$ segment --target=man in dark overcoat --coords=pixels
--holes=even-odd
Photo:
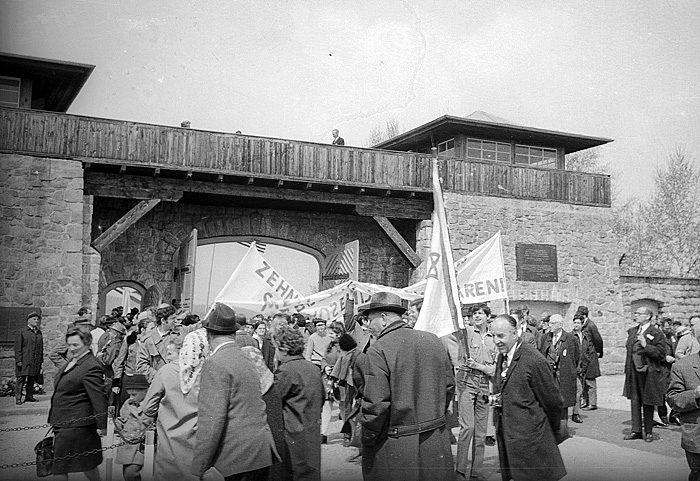
[[[588,317],[589,311],[586,306],[579,306],[574,318],[578,317],[582,322],[582,329],[583,337],[581,353],[592,353],[589,355],[583,354],[585,357],[582,361],[581,365],[583,382],[583,409],[590,411],[597,409],[597,383],[596,379],[601,376],[599,364],[599,358],[603,358],[604,346],[603,340],[595,323]]]
[[[31,312],[27,318],[27,327],[17,333],[14,344],[15,358],[15,367],[16,381],[15,390],[16,404],[19,405],[23,404],[22,393],[26,384],[26,395],[24,402],[38,402],[34,397],[34,385],[38,377],[41,373],[43,361],[43,336],[39,327],[39,323],[42,317],[36,312]]]
[[[580,352],[579,343],[573,334],[563,330],[563,319],[561,315],[553,314],[549,320],[550,331],[543,335],[541,348],[541,352],[551,365],[556,380],[563,399],[562,423],[564,431],[568,422],[568,408],[576,405],[577,381]]]
[[[699,421],[700,417],[700,355],[694,353],[679,360],[674,363],[671,371],[669,388],[667,392],[667,399],[669,404],[679,415],[681,426],[681,447],[686,451],[686,458],[691,472],[688,479],[694,481],[700,480],[700,425]]]
[[[625,440],[643,439],[647,442],[652,442],[653,419],[654,407],[662,405],[665,401],[665,395],[668,384],[668,370],[661,364],[665,359],[667,348],[666,335],[652,322],[653,312],[648,308],[643,306],[636,309],[634,316],[638,324],[628,330],[628,338],[626,344],[625,380],[623,395],[631,401],[632,428],[630,434],[625,436]]]
[[[499,353],[494,378],[495,391],[500,398],[496,405],[495,421],[502,481],[515,480],[559,480],[567,474],[558,446],[563,402],[549,364],[542,354],[529,344],[520,340],[517,333],[517,321],[510,315],[500,315],[493,321],[491,329]]]
[[[454,480],[454,467],[446,418],[447,408],[453,397],[455,387],[452,367],[442,342],[433,334],[409,328],[401,317],[405,310],[398,296],[384,291],[373,295],[368,306],[363,309],[363,315],[367,316],[374,340],[366,351],[363,397],[361,407],[363,474],[364,480]]]

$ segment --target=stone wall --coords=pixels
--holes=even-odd
[[[83,283],[83,178],[82,163],[71,160],[40,158],[0,153],[0,283],[0,307],[41,307],[46,354],[52,348],[56,341],[65,331],[65,326],[73,320],[82,301]],[[0,377],[4,383],[5,378],[14,376],[14,370],[3,361]],[[55,367],[46,360],[43,367],[49,384]]]
[[[639,276],[621,276],[622,297],[624,304],[624,319],[632,319],[631,306],[633,302],[641,300],[652,300],[659,306],[659,315],[682,320],[687,323],[691,315],[700,314],[700,278],[670,278]]]
[[[505,268],[511,306],[530,302],[545,301],[561,303],[565,306],[565,329],[571,330],[573,314],[579,305],[587,305],[591,318],[597,325],[605,342],[605,354],[601,361],[601,368],[604,373],[622,372],[624,368],[624,353],[625,329],[619,279],[617,241],[612,231],[611,212],[608,208],[577,206],[553,202],[531,201],[465,195],[446,192],[445,201],[455,260],[470,252],[500,230],[502,237]],[[557,246],[559,282],[553,283],[516,281],[516,243],[552,244]],[[430,221],[425,221],[419,226],[418,241],[418,254],[424,257],[430,245]],[[421,269],[414,276],[414,281],[424,274]]]
[[[410,265],[372,218],[323,212],[309,212],[179,204],[162,202],[137,222],[102,252],[102,284],[106,285],[119,280],[133,280],[148,288],[156,284],[165,299],[170,299],[173,271],[172,256],[179,245],[187,239],[192,229],[197,228],[199,240],[229,236],[258,236],[276,239],[303,246],[318,253],[326,253],[339,245],[360,239],[359,280],[387,285],[403,287],[408,283]],[[136,203],[131,201],[96,199],[94,204],[93,237],[99,234],[99,228],[111,225]]]

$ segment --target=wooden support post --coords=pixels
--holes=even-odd
[[[123,216],[98,237],[92,244],[95,249],[100,252],[108,246],[124,232],[158,204],[162,199],[150,199],[148,200],[143,200]]]
[[[141,472],[142,481],[153,481],[154,475],[155,444],[155,431],[149,429],[145,434],[144,464]]]
[[[421,264],[422,260],[393,225],[386,217],[374,215],[373,218],[394,243],[402,254],[405,256],[414,269],[416,268]]]

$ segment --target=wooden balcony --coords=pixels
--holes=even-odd
[[[429,199],[431,191],[431,160],[429,155],[351,147],[338,147],[325,144],[198,130],[88,117],[50,112],[9,108],[0,108],[0,152],[74,159],[88,164],[138,175],[154,171],[187,173],[185,177],[201,180],[246,179],[299,188],[327,186],[331,189],[369,195],[398,195]],[[443,166],[446,190],[482,195],[553,201],[594,206],[610,206],[610,176],[503,164],[446,159]]]

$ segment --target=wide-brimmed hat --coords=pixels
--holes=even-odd
[[[124,389],[149,389],[149,384],[145,375],[141,374],[137,374],[132,376],[124,376],[123,385]]]
[[[373,311],[387,311],[402,314],[406,312],[406,309],[403,305],[402,300],[398,295],[388,292],[378,292],[372,296],[369,303],[359,308],[361,315],[366,315]]]
[[[227,305],[222,303],[216,303],[212,309],[202,322],[202,324],[206,329],[217,333],[226,334],[231,334],[236,332],[239,328],[236,319],[235,311]]]

